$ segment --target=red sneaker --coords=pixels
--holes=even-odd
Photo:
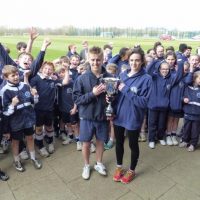
[[[127,184],[131,182],[135,176],[135,172],[130,170],[128,170],[121,179],[121,182],[125,184]]]
[[[120,168],[122,167],[117,167],[114,173],[113,178],[114,181],[119,182],[121,181],[121,179],[123,176],[125,172],[124,169]]]

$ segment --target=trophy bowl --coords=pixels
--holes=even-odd
[[[104,83],[106,87],[106,91],[108,98],[108,106],[106,108],[105,113],[106,111],[106,116],[109,117],[113,116],[113,109],[111,104],[113,100],[114,95],[117,94],[118,90],[117,88],[118,88],[119,83],[120,79],[112,77],[106,77],[108,78],[103,78],[103,83]]]

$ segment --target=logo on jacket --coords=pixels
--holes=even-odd
[[[51,84],[50,82],[50,88],[55,88],[55,85],[53,81]]]
[[[134,86],[129,89],[134,93],[137,94],[138,90],[137,87]]]
[[[179,86],[181,89],[184,85],[184,84],[181,80],[181,82],[179,82]]]
[[[72,94],[73,91],[72,88],[68,88],[67,90],[67,94]]]
[[[200,93],[198,93],[196,94],[197,98],[200,98]]]
[[[28,98],[32,97],[31,96],[30,92],[28,91],[25,92],[25,97]]]
[[[169,89],[170,91],[171,86],[169,83],[166,87],[168,91]]]

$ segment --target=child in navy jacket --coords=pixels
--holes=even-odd
[[[38,146],[41,156],[48,157],[49,153],[53,153],[55,149],[54,150],[53,138],[54,134],[53,125],[53,116],[54,106],[56,91],[56,84],[64,84],[62,85],[68,84],[69,80],[69,71],[65,69],[65,76],[61,83],[59,80],[54,80],[55,76],[53,76],[54,70],[54,64],[51,62],[44,62],[41,68],[40,73],[32,79],[30,83],[31,87],[36,88],[37,91],[39,96],[39,100],[37,104],[36,104],[34,108],[36,113],[36,127],[35,144]],[[48,152],[44,146],[43,139],[43,127],[44,125],[45,135],[46,133],[45,138],[48,145]]]
[[[151,89],[151,91],[148,103],[149,113],[148,121],[149,143],[149,147],[153,149],[154,147],[155,149],[155,142],[156,136],[157,134],[157,139],[160,140],[160,144],[162,145],[166,145],[164,138],[166,127],[167,114],[169,106],[169,99],[171,88],[171,87],[181,79],[183,72],[183,63],[179,63],[177,73],[175,74],[171,74],[170,71],[170,67],[168,63],[164,61],[158,63],[153,74],[150,73],[152,76],[153,83]],[[147,72],[151,72],[152,68],[147,68]]]
[[[78,127],[78,122],[79,120],[77,111],[77,107],[74,103],[73,99],[72,98],[72,94],[74,82],[74,80],[69,77],[70,81],[67,85],[58,87],[58,106],[60,114],[60,130],[62,139],[64,140],[62,144],[68,144],[70,143],[72,139],[70,137],[66,137],[65,125],[67,124],[67,126],[68,130],[69,130],[73,129],[78,143],[78,134],[79,136]],[[64,67],[60,67],[60,68],[58,71],[58,75],[61,80],[64,78],[65,73],[65,69]],[[80,150],[82,149],[77,149]]]
[[[12,147],[14,159],[14,166],[18,171],[23,172],[25,169],[22,164],[19,157],[19,141],[23,139],[25,135],[25,139],[26,138],[31,160],[34,165],[36,169],[41,169],[42,165],[39,160],[38,161],[35,157],[34,141],[33,139],[35,120],[35,114],[32,105],[30,105],[34,103],[34,100],[30,90],[29,86],[19,81],[19,74],[18,70],[15,66],[9,65],[5,65],[2,71],[3,76],[7,80],[7,84],[2,88],[3,114],[7,117],[9,117],[9,127],[11,135],[12,143]]]
[[[184,90],[188,83],[188,81],[187,81],[190,75],[188,72],[189,72],[189,64],[190,63],[186,62],[184,64],[184,74],[180,81],[175,84],[172,88],[170,94],[170,100],[169,105],[170,111],[169,109],[167,124],[166,137],[166,141],[167,145],[171,146],[172,145],[178,145],[178,142],[176,136],[177,129],[178,127],[179,119],[183,117],[183,103],[182,99],[183,99]]]
[[[129,68],[128,61],[128,56],[130,52],[128,51],[130,51],[129,48],[124,47],[120,49],[119,54],[116,55],[109,60],[108,63],[112,63],[116,64],[118,68],[117,70],[117,74],[119,74],[121,72],[121,68],[123,65],[127,65]]]
[[[45,54],[45,52],[47,48],[51,43],[52,42],[48,39],[45,39],[43,42],[41,49],[36,59],[34,61],[32,56],[30,53],[22,52],[18,57],[18,64],[17,64],[13,61],[5,50],[3,46],[0,43],[0,73],[1,75],[1,71],[4,65],[13,65],[17,67],[18,67],[19,71],[20,81],[25,81],[25,74],[29,74],[28,81],[25,82],[27,83],[35,76],[36,76],[43,62]],[[20,156],[23,159],[28,159],[28,155],[26,151],[26,146],[22,139],[20,142],[19,148]],[[6,83],[6,80],[4,79],[2,84],[1,85],[2,88]]]
[[[184,127],[183,132],[182,141],[179,145],[179,147],[188,147],[188,151],[194,151],[197,146],[199,138],[200,122],[200,71],[198,71],[194,73],[193,81],[193,85],[192,86],[188,86],[185,88],[183,101],[184,103],[184,108],[183,106],[184,112]]]

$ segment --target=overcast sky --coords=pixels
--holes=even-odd
[[[175,28],[181,30],[200,30],[200,0],[191,0],[187,1],[173,0],[112,0],[48,0],[2,0],[0,4],[1,9],[0,14],[0,26],[15,27],[28,27],[35,26],[44,28],[49,27],[51,28],[58,27],[65,25],[71,25],[79,27],[95,27],[99,26],[104,27],[112,26],[123,27],[133,27],[137,28],[152,27],[164,27],[170,29]]]

